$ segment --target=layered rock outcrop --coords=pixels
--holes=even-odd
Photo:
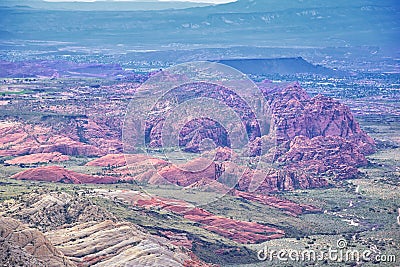
[[[193,255],[181,247],[177,247],[171,244],[167,239],[148,234],[138,227],[129,222],[122,222],[105,221],[101,222],[89,222],[45,233],[48,239],[67,257],[78,266],[95,266],[99,267],[118,266],[156,266],[177,267],[182,266],[211,266],[199,260]]]
[[[321,187],[328,185],[326,180],[320,177],[324,175],[332,176],[337,179],[346,179],[356,177],[358,173],[357,167],[367,164],[366,155],[375,151],[375,143],[361,128],[353,116],[349,108],[333,99],[319,95],[311,97],[296,83],[279,88],[272,84],[264,83],[260,85],[266,100],[265,117],[272,120],[264,122],[270,125],[269,135],[260,136],[259,130],[253,122],[251,113],[248,108],[234,97],[226,97],[227,105],[233,108],[239,115],[248,114],[241,119],[248,119],[249,125],[255,126],[247,128],[251,142],[245,155],[255,157],[261,156],[261,160],[278,166],[274,168],[254,171],[250,170],[244,170],[239,166],[233,167],[244,173],[236,189],[248,191],[253,179],[265,179],[259,183],[258,193],[262,193],[280,190],[288,190]],[[180,133],[180,145],[185,150],[199,153],[202,140],[209,138],[217,145],[221,143],[221,138],[226,139],[225,145],[229,144],[229,136],[215,125],[211,127],[203,118],[202,121],[193,121],[185,125]],[[182,172],[171,166],[167,166],[157,173],[169,181],[185,187],[199,182],[202,178],[216,181],[221,174],[203,172],[198,175]],[[161,131],[163,120],[155,120],[154,124],[148,123],[149,142],[156,146],[160,145]],[[203,90],[201,94],[194,89],[185,89],[189,96],[182,98],[184,89],[178,89],[176,101],[179,103],[191,95],[212,97],[221,100],[219,95],[200,86]],[[227,95],[232,92],[221,89],[218,94]],[[214,130],[210,132],[204,125],[208,125]]]
[[[162,132],[166,119],[177,106],[188,100],[199,98],[206,98],[221,102],[233,110],[244,125],[247,136],[252,141],[261,134],[261,131],[256,119],[257,119],[250,106],[239,96],[234,92],[225,87],[214,84],[197,82],[197,83],[184,84],[167,93],[160,102],[156,104],[149,117],[146,123],[145,131],[147,144],[152,147],[158,147],[162,146]],[[200,118],[195,118],[189,121],[181,128],[177,125],[168,125],[173,133],[179,133],[179,145],[185,150],[189,152],[197,152],[201,151],[201,144],[203,140],[208,139],[212,140],[216,146],[230,146],[230,140],[227,132],[242,132],[239,129],[244,126],[236,119],[228,120],[228,125],[223,125],[211,118],[205,117]],[[216,106],[214,111],[210,111],[216,113],[220,112],[220,107]]]
[[[168,266],[172,267],[179,266],[193,266],[206,267],[213,266],[200,261],[191,251],[168,239],[150,234],[143,229],[131,223],[118,220],[108,212],[92,203],[86,198],[82,196],[75,196],[64,193],[51,193],[35,193],[23,196],[20,200],[11,200],[1,203],[0,212],[21,220],[0,216],[0,252],[4,252],[0,258],[0,262],[7,266],[65,266],[69,267],[80,266]],[[37,229],[26,227],[19,221],[23,221]]]
[[[337,101],[320,95],[311,98],[298,84],[292,84],[282,88],[266,83],[260,85],[266,98],[265,118],[271,118],[269,134],[262,136],[250,107],[232,92],[223,87],[210,88],[200,82],[196,86],[188,88],[184,86],[165,96],[164,102],[159,103],[146,124],[147,142],[149,146],[159,146],[161,141],[160,132],[165,121],[165,115],[171,107],[193,97],[207,97],[224,102],[237,113],[244,122],[251,142],[246,152],[240,156],[228,147],[218,147],[214,151],[203,153],[204,158],[198,158],[183,165],[175,165],[163,160],[142,155],[108,154],[88,163],[88,166],[110,167],[103,169],[109,176],[96,176],[74,173],[58,167],[48,167],[33,169],[17,174],[12,178],[72,183],[111,183],[119,180],[124,181],[134,180],[154,184],[173,184],[189,188],[226,193],[231,189],[259,194],[264,194],[275,191],[314,188],[327,186],[328,182],[322,177],[331,176],[337,179],[344,179],[356,177],[358,173],[357,167],[367,164],[365,155],[374,151],[375,143],[360,127],[348,108]],[[72,137],[57,135],[49,137],[49,127],[15,123],[5,123],[0,126],[0,140],[4,140],[0,155],[21,155],[37,152],[62,153],[66,155],[105,155],[102,145],[93,145],[102,138],[119,138],[109,127],[120,127],[120,122],[114,119],[104,122],[93,119],[78,119],[67,124],[73,125],[64,132]],[[180,145],[187,151],[200,152],[202,140],[211,139],[216,145],[229,146],[229,135],[215,121],[204,118],[189,121],[183,128],[177,129]],[[239,160],[242,155],[256,157],[271,167],[263,167],[256,170],[247,167]],[[22,158],[16,158],[8,162],[17,162]],[[229,130],[239,126],[229,125]]]
[[[3,266],[42,266],[57,267],[61,266],[68,267],[74,267],[75,265],[58,250],[38,229],[30,228],[21,223],[17,220],[7,217],[0,217],[0,249],[1,253],[0,262]]]

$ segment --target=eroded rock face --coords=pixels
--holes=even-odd
[[[335,136],[322,137],[322,136],[315,137],[311,139],[303,136],[297,136],[291,141],[289,150],[277,160],[280,162],[286,162],[290,167],[295,168],[302,169],[310,173],[318,174],[325,172],[333,172],[338,179],[354,178],[358,173],[357,167],[365,165],[368,163],[364,155],[356,144],[341,137]]]
[[[249,105],[234,92],[225,87],[200,82],[196,83],[185,84],[169,92],[156,104],[151,116],[146,123],[146,142],[151,147],[160,147],[162,144],[162,130],[164,126],[165,120],[173,109],[178,105],[188,100],[202,97],[217,100],[235,111],[244,125],[248,139],[252,141],[261,135],[260,127],[257,122],[256,117]],[[218,146],[230,146],[229,136],[226,135],[228,131],[233,132],[235,129],[243,127],[235,120],[230,123],[222,127],[219,123],[208,118],[195,118],[184,125],[182,130],[174,125],[168,125],[174,133],[179,133],[179,144],[184,151],[195,152],[201,151],[201,142],[206,139],[210,139]],[[219,108],[215,106],[215,112],[218,112]]]
[[[171,231],[165,230],[167,231],[160,231],[160,233],[168,239],[170,240],[171,244],[178,246],[184,247],[190,250],[192,249],[193,244],[192,240],[189,239],[187,234],[185,233],[179,233]]]
[[[368,136],[360,127],[348,107],[331,98],[319,95],[312,98],[301,88],[299,84],[295,83],[284,88],[272,90],[264,89],[269,109],[272,114],[272,129],[271,134],[275,135],[278,145],[292,140],[297,136],[304,136],[311,139],[319,136],[326,137],[337,136],[353,142],[358,148],[361,153],[373,153],[375,145],[373,139]]]
[[[270,227],[253,222],[240,221],[220,216],[216,216],[210,213],[208,213],[198,208],[194,208],[184,214],[184,218],[203,224],[203,228],[216,233],[227,238],[243,244],[264,242],[265,241],[273,239],[280,238],[284,236],[284,231],[273,227]]]
[[[281,169],[272,168],[263,170],[248,170],[243,174],[238,182],[237,188],[242,191],[251,192],[259,194],[264,194],[269,192],[282,191],[286,191],[298,189],[306,189],[323,187],[328,185],[328,182],[324,179],[317,176],[319,175],[313,175],[301,169],[288,167],[285,167]]]
[[[181,247],[177,247],[171,244],[167,239],[148,234],[138,227],[129,222],[122,222],[105,221],[101,222],[89,222],[70,227],[49,232],[45,234],[57,248],[61,251],[73,262],[78,266],[95,266],[99,267],[118,266],[164,266],[168,267],[191,266],[211,266],[202,262],[186,250]],[[187,265],[190,263],[194,265]]]
[[[194,171],[183,166],[177,166],[162,160],[143,155],[109,154],[86,164],[90,166],[112,167],[107,171],[111,176],[98,177],[74,173],[56,167],[34,169],[15,175],[16,179],[30,179],[74,183],[105,183],[134,180],[154,184],[174,184],[186,187],[210,189],[207,183],[213,184],[217,191],[234,186],[221,173],[228,173],[236,176],[238,184],[236,189],[259,194],[264,194],[273,191],[314,188],[327,186],[327,181],[320,174],[332,175],[339,180],[356,177],[358,173],[357,167],[367,164],[365,155],[374,151],[374,141],[363,132],[347,107],[332,99],[318,95],[312,98],[297,84],[290,85],[285,88],[263,88],[268,106],[263,109],[272,117],[270,134],[261,136],[249,107],[236,95],[224,87],[213,91],[202,83],[192,88],[178,88],[177,91],[165,96],[165,101],[157,105],[156,115],[152,115],[146,125],[147,137],[149,146],[159,146],[161,129],[165,117],[158,114],[166,114],[171,107],[195,96],[210,97],[219,100],[227,100],[226,104],[237,112],[242,120],[247,122],[246,127],[253,141],[249,146],[244,156],[260,156],[260,160],[280,166],[255,171],[244,168],[238,163],[232,164],[232,158],[239,158],[229,147],[220,147],[204,154],[207,158],[214,153],[216,157],[201,171],[197,167],[203,159],[199,158],[187,163],[188,167],[196,167]],[[22,125],[18,123],[0,124],[0,140],[5,141],[0,153],[9,155],[22,154],[35,152],[60,151],[65,154],[77,155],[102,154],[101,138],[119,138],[116,134],[111,132],[107,127],[119,127],[119,122],[113,119],[104,123],[90,118],[86,124],[79,120],[70,122],[71,126],[67,132],[71,137],[57,135],[48,137],[49,129],[43,126]],[[180,134],[180,145],[188,151],[199,152],[201,142],[208,138],[220,145],[229,145],[228,137],[213,120],[202,119],[189,121],[183,128],[174,130]],[[99,147],[81,142],[93,143],[95,139],[99,142]],[[258,180],[258,188],[254,190],[254,179]],[[228,127],[239,127],[232,125]]]
[[[157,172],[157,174],[169,182],[177,185],[184,186],[188,186],[193,184],[199,181],[204,178],[215,180],[216,172],[216,164],[213,162],[203,158],[198,158],[181,166],[171,165],[166,166]]]
[[[128,166],[126,167],[132,166],[136,164],[142,164],[147,162],[145,161],[149,161],[146,163],[157,165],[161,165],[166,164],[166,162],[160,159],[152,157],[147,155],[141,154],[108,154],[106,155],[101,157],[87,163],[86,166],[112,167],[119,167]]]
[[[366,155],[375,151],[375,143],[361,128],[353,116],[349,108],[330,98],[319,95],[312,98],[297,84],[292,84],[285,88],[264,89],[272,119],[270,135],[257,139],[249,145],[249,155],[254,156],[259,155],[260,151],[264,151],[263,158],[270,162],[285,164],[277,174],[287,178],[281,179],[279,189],[292,189],[324,186],[328,183],[313,178],[325,173],[339,179],[354,178],[358,173],[357,167],[367,164]]]
[[[21,150],[21,151],[16,153],[22,154],[41,153],[45,153],[58,152],[66,155],[77,156],[98,156],[103,154],[100,149],[93,145],[87,144],[77,141],[73,140],[69,137],[59,136],[51,137],[46,143],[31,147],[28,151]]]
[[[66,118],[55,121],[51,118],[32,123],[28,123],[15,120],[11,121],[0,121],[0,128],[0,156],[19,156],[38,153],[50,153],[57,152],[65,155],[74,156],[100,156],[109,153],[118,153],[122,152],[121,129],[121,119],[109,118],[101,119],[75,118]]]
[[[201,152],[201,144],[204,140],[208,139],[212,140],[217,147],[230,147],[230,142],[227,131],[223,127],[221,124],[213,120],[206,118],[201,119],[195,119],[187,123],[181,130],[179,134],[179,146],[184,148],[185,151],[190,152],[197,153]]]
[[[16,220],[8,217],[0,217],[0,250],[2,252],[0,259],[2,266],[52,266],[56,267],[60,266],[71,267],[76,266],[69,260],[56,248],[52,244],[39,230],[28,227]]]
[[[228,147],[222,147],[220,146],[213,150],[207,151],[203,153],[203,156],[206,158],[213,159],[218,162],[229,161],[237,161],[239,155],[232,149]]]
[[[110,166],[119,167],[124,166],[128,163],[126,163],[126,159],[124,154],[108,154],[106,155],[101,157],[87,163],[86,166],[98,166],[105,167]]]
[[[16,244],[6,240],[4,238],[0,238],[0,255],[3,255],[0,258],[0,266],[12,266],[33,267],[45,267],[45,264],[27,252],[22,248]]]
[[[199,191],[210,192],[215,192],[219,193],[223,195],[230,191],[232,189],[231,188],[213,179],[204,178],[194,183],[187,186],[186,188],[190,189],[194,189]]]
[[[118,179],[114,177],[108,176],[95,176],[74,172],[58,166],[45,166],[31,169],[15,174],[10,178],[21,180],[33,180],[38,181],[57,182],[77,184],[88,183],[115,183]]]

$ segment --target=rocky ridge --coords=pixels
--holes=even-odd
[[[60,266],[71,267],[76,266],[61,253],[39,230],[32,228],[26,226],[17,220],[7,217],[0,217],[0,250],[3,250],[2,257],[0,257],[0,262],[6,266],[32,266]]]
[[[184,248],[174,246],[164,238],[145,233],[142,229],[128,222],[120,222],[104,221],[102,222],[89,222],[70,227],[48,232],[46,234],[47,238],[67,257],[78,266],[94,266],[98,267],[117,266],[164,266],[168,267],[185,266],[211,266],[201,262]]]
[[[201,208],[196,207],[189,203],[183,200],[171,199],[148,195],[140,192],[125,190],[108,191],[99,189],[95,191],[101,196],[113,199],[116,198],[130,205],[134,205],[147,208],[160,208],[174,213],[184,217],[184,218],[195,222],[200,223],[200,227],[216,233],[227,238],[242,244],[257,243],[284,236],[284,231],[273,227],[271,227],[254,222],[241,221],[220,216],[215,215]]]
[[[19,201],[11,200],[7,200],[3,202],[0,208],[0,215],[6,216],[10,216],[32,227],[34,227],[42,231],[46,231],[53,230],[68,224],[79,223],[91,221],[101,221],[106,219],[115,221],[116,219],[111,213],[98,206],[93,204],[90,200],[79,195],[73,196],[67,193],[55,192],[50,193],[42,192],[38,192],[22,196]]]
[[[85,196],[54,192],[50,193],[43,192],[25,195],[19,200],[9,200],[1,203],[0,212],[0,251],[4,250],[7,257],[0,259],[1,263],[17,263],[21,266],[120,266],[124,265],[131,266],[195,266],[202,267],[213,266],[203,262],[187,249],[182,246],[175,245],[167,239],[147,233],[144,229],[129,222],[119,221],[107,211],[93,204]],[[36,228],[30,228],[24,225],[22,221]],[[12,216],[13,218],[1,216]]]

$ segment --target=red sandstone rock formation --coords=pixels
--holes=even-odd
[[[198,158],[185,164],[180,166],[173,165],[169,165],[165,167],[158,171],[158,175],[159,175],[171,183],[182,186],[188,186],[193,184],[205,178],[215,180],[215,174],[216,164],[208,159]]]
[[[58,152],[55,152],[51,153],[43,153],[33,154],[17,157],[11,160],[9,160],[5,161],[6,164],[10,164],[14,165],[21,164],[28,164],[43,163],[56,162],[60,162],[69,160],[69,157]]]
[[[283,164],[282,168],[264,174],[265,182],[261,184],[260,192],[265,192],[279,190],[290,190],[300,188],[309,188],[327,186],[327,181],[318,177],[323,173],[332,174],[337,178],[351,178],[357,175],[357,167],[367,164],[365,155],[374,151],[375,147],[374,141],[362,130],[353,116],[349,108],[330,98],[319,95],[312,98],[297,84],[293,84],[281,89],[271,89],[263,88],[268,105],[265,109],[272,119],[270,132],[268,136],[257,137],[255,128],[252,134],[254,140],[249,146],[249,155],[254,156],[264,153],[262,160]],[[203,120],[189,123],[181,130],[180,145],[189,151],[198,152],[201,141],[205,138],[210,138],[218,144],[221,132],[217,126]],[[175,168],[167,165],[160,173],[161,177],[166,177],[170,182],[185,186],[198,182],[200,177],[181,172]],[[160,145],[161,131],[163,120],[156,119],[148,123],[150,143],[156,146]],[[244,114],[247,110],[245,105],[234,98],[227,104],[233,106],[239,114]],[[245,178],[239,185],[239,189],[246,190],[249,183]],[[216,156],[217,161],[229,160],[225,153]],[[203,174],[203,178],[212,179],[212,174]],[[202,94],[211,97],[212,93],[205,90]],[[222,90],[221,95],[229,94]],[[251,121],[251,115],[246,116]],[[218,99],[219,95],[213,95]],[[247,176],[251,176],[249,170]],[[190,89],[187,93],[191,93]]]
[[[85,156],[98,156],[102,154],[100,149],[92,145],[83,143],[79,141],[75,140],[68,136],[57,135],[53,133],[51,128],[44,127],[37,125],[33,125],[14,122],[3,123],[0,126],[0,141],[2,145],[0,148],[0,156],[16,156],[43,153],[49,153],[58,152],[65,155],[78,156],[78,155]]]
[[[260,135],[260,128],[257,123],[255,115],[248,104],[235,93],[224,87],[205,83],[192,83],[188,84],[184,84],[165,95],[161,102],[157,104],[146,124],[146,141],[152,147],[160,147],[162,143],[162,130],[164,126],[165,119],[171,111],[179,104],[189,99],[201,97],[211,98],[225,104],[235,111],[246,129],[249,140],[253,141],[256,137]],[[213,140],[216,146],[230,146],[229,136],[227,136],[228,129],[231,130],[244,126],[236,121],[232,121],[229,125],[221,125],[219,121],[215,121],[211,118],[195,118],[184,125],[181,129],[173,125],[168,125],[174,132],[179,133],[179,145],[185,150],[191,152],[197,152],[201,151],[200,146],[202,140],[209,139]]]
[[[358,148],[360,152],[364,154],[373,152],[375,145],[373,139],[368,136],[360,127],[348,107],[331,98],[319,95],[312,98],[301,88],[299,84],[295,83],[285,88],[275,91],[265,91],[266,96],[269,109],[272,114],[272,135],[276,136],[277,146],[292,140],[297,136],[304,136],[311,139],[318,136],[329,137],[334,136],[343,138],[354,143]]]
[[[361,128],[353,116],[349,108],[330,98],[319,95],[312,98],[297,84],[293,84],[283,89],[264,89],[270,113],[272,114],[271,129],[269,136],[264,136],[255,140],[249,147],[250,155],[259,155],[262,147],[264,152],[270,150],[264,156],[267,161],[284,163],[282,174],[293,179],[284,179],[284,189],[300,188],[315,187],[326,185],[326,182],[318,181],[315,186],[310,178],[324,173],[331,174],[340,179],[355,177],[358,172],[356,167],[368,164],[365,155],[374,152],[375,143]],[[302,174],[298,177],[300,169]],[[304,173],[308,178],[303,177]]]
[[[281,169],[255,170],[248,170],[243,174],[238,182],[237,189],[260,194],[264,194],[269,192],[302,189],[317,188],[327,186],[328,184],[326,180],[315,175],[310,174],[303,170],[296,168],[284,167],[286,168]]]
[[[0,122],[0,156],[14,156],[25,155],[35,153],[44,153],[59,152],[66,155],[77,156],[100,156],[109,153],[122,152],[121,131],[121,119],[109,118],[102,118],[91,119],[85,118],[72,118],[58,119],[55,123],[50,117],[49,122],[45,120],[35,123],[29,124],[24,122],[16,121]]]
[[[139,154],[108,154],[106,155],[101,157],[87,163],[86,166],[115,167],[120,167],[127,166],[128,168],[131,166],[138,164],[147,163],[154,164],[155,166],[159,164],[166,164],[166,162],[160,159],[152,157],[147,155]],[[121,170],[121,168],[120,169],[117,170]],[[125,169],[127,168],[122,168]]]
[[[186,188],[195,189],[199,191],[211,192],[215,192],[219,193],[223,195],[227,193],[231,190],[231,188],[215,180],[211,179],[204,178],[200,180],[186,187]]]
[[[367,161],[363,153],[362,154],[358,145],[341,137],[335,136],[322,137],[320,136],[310,139],[303,136],[297,136],[291,141],[289,150],[277,160],[279,161],[287,163],[289,167],[306,170],[306,171],[317,174],[329,171],[334,172],[335,176],[340,179],[353,178],[359,173],[356,167],[366,165]]]
[[[104,167],[111,166],[118,167],[125,166],[126,164],[126,159],[124,154],[108,154],[106,155],[101,157],[87,163],[86,166],[99,166]]]
[[[118,179],[114,177],[108,176],[95,176],[84,174],[82,174],[68,170],[58,166],[47,166],[45,167],[40,167],[31,169],[15,174],[10,178],[21,180],[33,180],[38,181],[57,182],[77,184],[88,183],[115,183]]]
[[[184,233],[178,233],[165,230],[167,231],[160,231],[160,233],[170,240],[171,244],[178,246],[184,247],[190,250],[192,249],[192,241],[188,239],[187,235]]]

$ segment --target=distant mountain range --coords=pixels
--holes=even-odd
[[[150,10],[180,9],[185,9],[187,8],[209,6],[210,4],[206,3],[186,2],[173,1],[165,2],[154,0],[125,1],[119,1],[107,0],[92,2],[77,2],[73,1],[57,2],[49,2],[41,0],[2,0],[0,6],[17,7],[28,7],[37,9],[56,10],[83,11],[127,11]]]
[[[236,2],[222,5],[191,8],[182,10],[169,10],[140,12],[130,11],[73,11],[59,11],[18,7],[4,7],[0,9],[0,22],[1,28],[0,39],[45,40],[72,42],[81,45],[115,45],[119,44],[154,49],[188,46],[215,46],[220,47],[238,45],[300,47],[309,46],[316,47],[339,46],[374,45],[386,47],[398,47],[398,38],[400,31],[400,6],[396,1],[390,0],[375,1],[367,0],[359,0],[349,1],[345,0],[329,1],[307,0],[298,1],[286,0],[281,1],[275,0],[240,0]],[[85,3],[96,5],[109,4],[108,3]]]
[[[399,40],[400,32],[400,4],[395,0],[374,1],[370,0],[341,0],[331,1],[309,0],[240,0],[232,3],[212,6],[194,7],[178,10],[131,11],[128,9],[115,11],[117,5],[129,5],[125,2],[80,3],[81,7],[87,9],[93,5],[92,11],[50,10],[52,8],[33,8],[25,6],[14,6],[27,4],[29,0],[18,1],[4,0],[0,5],[0,33],[0,51],[17,51],[2,58],[8,60],[7,56],[30,50],[55,55],[71,56],[78,55],[119,55],[133,55],[128,61],[135,61],[142,58],[149,59],[145,54],[152,54],[150,60],[157,61],[159,56],[170,58],[173,63],[177,58],[186,60],[214,60],[236,58],[264,58],[302,56],[310,59],[309,54],[318,58],[317,62],[334,63],[329,54],[321,54],[321,50],[335,48],[335,58],[350,62],[357,60],[363,62],[364,58],[398,58],[400,54]],[[302,50],[302,53],[268,53],[260,51],[264,48]],[[109,11],[100,11],[105,5],[110,5]],[[164,51],[174,52],[167,54],[158,54]],[[38,4],[44,1],[29,1]],[[219,49],[225,49],[222,56]],[[303,53],[306,50],[314,53]],[[14,3],[12,8],[9,3]],[[155,3],[145,2],[151,5]]]

